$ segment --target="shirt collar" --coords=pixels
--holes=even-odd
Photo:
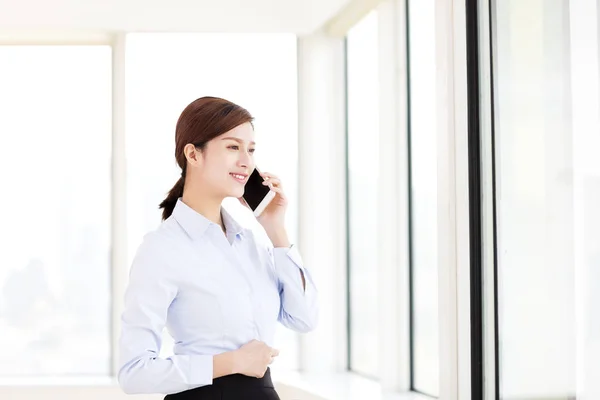
[[[221,213],[226,229],[228,235],[244,235],[246,229],[239,224],[226,210],[224,207],[221,207]]]
[[[179,197],[172,214],[177,221],[191,238],[194,239],[201,237],[208,229],[212,225],[219,226],[201,214],[194,210],[186,204]],[[248,229],[242,227],[222,206],[221,209],[221,213],[226,230],[228,235],[244,235]]]

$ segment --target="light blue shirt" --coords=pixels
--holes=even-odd
[[[226,229],[227,237],[220,227],[189,207],[179,199],[171,217],[165,220],[156,231],[147,234],[138,249],[130,270],[128,286],[125,293],[120,342],[120,364],[118,380],[125,393],[175,393],[213,383],[213,355],[237,349],[255,338],[272,346],[277,321],[298,332],[308,332],[314,328],[318,318],[317,291],[309,272],[304,266],[296,248],[273,248],[257,243],[251,230],[243,228],[222,208],[221,212]],[[165,325],[174,340],[173,357],[159,358],[162,332]],[[306,288],[303,288],[301,273],[305,275]]]

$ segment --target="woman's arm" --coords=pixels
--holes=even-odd
[[[233,373],[234,366],[232,354],[225,353],[217,356],[207,355],[174,355],[165,359],[159,357],[162,340],[162,332],[165,325],[168,308],[177,295],[177,287],[174,276],[169,270],[160,251],[161,244],[153,234],[149,234],[145,238],[136,255],[129,274],[129,281],[124,300],[125,300],[119,349],[120,357],[120,367],[118,373],[118,381],[124,392],[129,394],[146,393],[157,393],[170,394],[209,384],[215,378]]]
[[[316,326],[318,317],[317,291],[311,276],[303,265],[300,255],[295,246],[291,246],[285,228],[285,214],[288,202],[283,190],[280,179],[273,174],[261,172],[261,176],[265,179],[264,184],[269,186],[272,191],[276,192],[276,196],[258,218],[258,222],[262,225],[274,246],[273,251],[269,250],[269,258],[280,284],[281,311],[279,317],[279,321],[288,328],[301,332],[307,332],[313,330]]]
[[[318,292],[309,272],[304,266],[300,255],[295,245],[289,245],[286,234],[278,234],[270,233],[269,237],[274,245],[274,249],[268,248],[270,262],[280,283],[280,297],[282,305],[278,319],[285,326],[299,332],[309,332],[316,327],[318,320]]]
[[[237,363],[235,357],[235,351],[230,351],[213,356],[213,379],[232,374],[237,373],[236,368]]]
[[[276,248],[289,249],[291,246],[285,229],[281,229],[277,231],[269,232],[268,235],[275,249]],[[306,290],[306,283],[305,279],[304,272],[300,267],[298,271],[301,277],[303,290]]]

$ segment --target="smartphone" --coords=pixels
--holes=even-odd
[[[255,168],[245,185],[244,195],[242,197],[245,202],[252,211],[255,217],[259,216],[276,195],[277,192],[271,191],[269,187],[263,184],[264,180],[261,176],[259,170]]]

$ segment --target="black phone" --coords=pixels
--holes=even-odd
[[[253,212],[256,217],[260,215],[275,196],[275,192],[271,191],[269,187],[263,184],[264,180],[260,174],[261,173],[256,167],[248,179],[248,180],[245,186],[243,198],[248,206]]]

